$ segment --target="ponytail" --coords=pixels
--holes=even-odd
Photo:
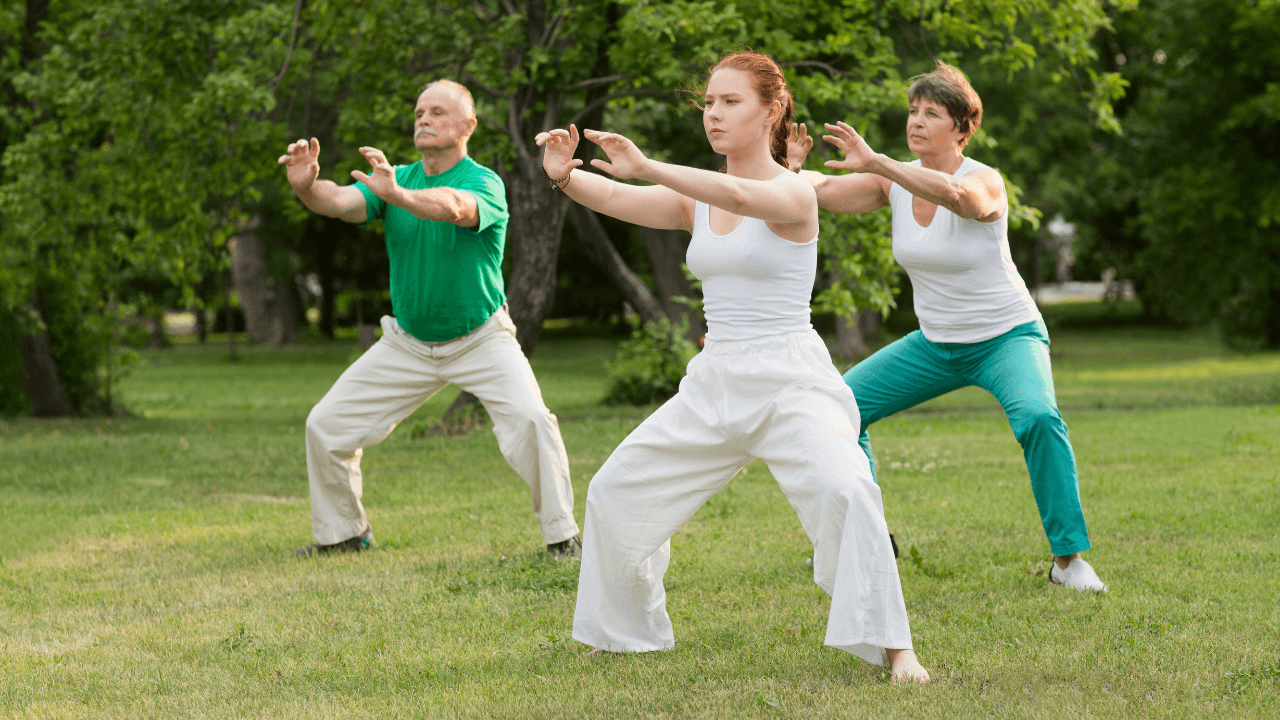
[[[789,168],[787,152],[787,144],[790,128],[793,118],[794,103],[789,93],[784,90],[784,94],[778,98],[781,105],[781,114],[772,129],[771,140],[771,154],[774,160],[785,168]]]

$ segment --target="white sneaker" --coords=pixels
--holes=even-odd
[[[1101,593],[1107,592],[1107,585],[1103,583],[1089,563],[1078,557],[1069,562],[1068,566],[1064,569],[1058,567],[1056,561],[1051,561],[1049,579],[1051,583],[1075,590],[1086,591],[1093,591]]]

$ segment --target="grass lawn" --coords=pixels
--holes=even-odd
[[[1062,322],[1052,348],[1059,396],[1081,468],[1083,498],[1094,547],[1087,555],[1112,590],[1100,597],[1052,588],[1046,580],[1049,557],[1019,449],[996,402],[979,390],[964,389],[873,427],[888,521],[904,551],[899,566],[918,653],[936,680],[930,687],[888,685],[880,668],[822,646],[828,599],[811,581],[810,545],[763,463],[752,463],[676,535],[667,583],[678,648],[668,653],[595,657],[569,638],[578,567],[546,559],[523,483],[506,466],[487,428],[460,438],[414,438],[403,428],[364,455],[365,503],[380,545],[363,554],[299,561],[290,550],[311,541],[302,432],[306,414],[352,358],[352,342],[319,343],[278,350],[241,347],[241,361],[229,362],[221,344],[150,351],[119,390],[133,416],[111,419],[0,421],[0,714],[16,717],[970,717],[1280,716],[1280,561],[1280,353],[1230,354],[1209,328],[1085,327]],[[611,340],[548,337],[533,359],[547,402],[558,415],[573,470],[579,522],[589,479],[615,445],[653,408],[600,407]],[[439,416],[456,391],[444,391],[406,422],[419,425]]]

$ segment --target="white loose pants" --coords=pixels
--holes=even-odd
[[[514,471],[529,485],[534,512],[547,545],[575,537],[579,531],[573,516],[573,496],[567,457],[556,419],[543,402],[537,381],[515,338],[516,330],[504,306],[474,332],[448,343],[423,343],[404,331],[392,316],[381,317],[383,337],[350,366],[310,413],[305,429],[314,539],[321,544],[333,544],[362,534],[368,526],[362,504],[362,477],[360,467],[362,448],[381,442],[397,424],[447,384],[453,383],[477,396],[490,415],[501,452]]]
[[[832,597],[825,643],[881,665],[885,648],[912,648],[910,628],[878,487],[872,478],[867,457],[857,444],[859,417],[854,398],[833,365],[825,345],[814,331],[805,331],[735,342],[707,342],[705,350],[692,360],[677,394],[650,416],[619,445],[592,480],[588,488],[582,558],[572,637],[588,645],[620,653],[672,649],[675,637],[666,611],[663,578],[670,556],[670,536],[755,456],[764,460],[786,494],[814,548],[814,581]]]

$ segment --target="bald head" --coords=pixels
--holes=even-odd
[[[435,88],[443,88],[448,90],[461,104],[466,117],[471,118],[475,118],[475,106],[472,94],[464,85],[447,79],[441,79],[429,83],[423,87],[423,94]]]
[[[475,129],[477,124],[472,96],[464,86],[452,81],[440,80],[427,85],[419,96],[415,108],[414,144],[425,154],[449,153],[458,148],[465,155],[467,141]]]

